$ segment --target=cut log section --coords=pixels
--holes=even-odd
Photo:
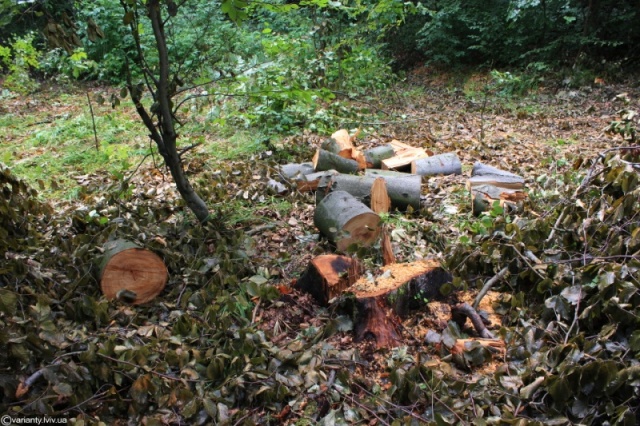
[[[278,166],[278,171],[281,176],[288,180],[300,180],[305,178],[303,177],[314,172],[314,168],[313,163],[309,162],[303,163],[291,163]]]
[[[472,187],[484,185],[491,185],[507,189],[522,190],[524,187],[524,178],[518,175],[478,162],[476,162],[472,170],[472,176],[469,180],[469,186]]]
[[[340,129],[331,135],[330,139],[328,139],[322,143],[321,147],[322,149],[348,159],[352,159],[352,151],[354,148],[351,137],[349,136],[348,131],[344,129]]]
[[[445,175],[456,174],[458,175],[462,173],[461,163],[458,157],[455,153],[446,153],[424,158],[417,159],[411,162],[411,173],[423,176]]]
[[[99,266],[101,290],[108,300],[118,299],[133,304],[141,304],[149,302],[163,290],[168,280],[168,271],[162,259],[154,253],[126,240],[116,240],[105,244],[105,251]]]
[[[377,239],[380,232],[380,217],[365,205],[350,194],[344,191],[336,191],[327,195],[317,206],[314,216],[314,224],[330,241],[334,242],[339,251],[345,251],[351,244],[358,244],[364,246],[371,246]]]
[[[303,180],[297,180],[297,191],[303,192],[316,191],[320,185],[323,188],[330,186],[329,182],[331,181],[332,177],[340,173],[335,170],[326,170],[328,171],[317,172],[306,175]]]
[[[383,175],[377,176],[384,178],[388,195],[391,201],[391,206],[401,210],[405,210],[410,207],[417,211],[420,207],[421,183],[421,176],[399,173],[395,173],[395,176]],[[366,204],[370,203],[371,189],[377,177],[373,175],[366,174],[361,176],[338,174],[326,180],[319,182],[317,196],[317,200],[321,199],[327,193],[334,191],[346,191]]]
[[[378,214],[383,213],[389,213],[391,206],[391,201],[388,195],[386,182],[384,178],[380,177],[374,180],[371,187],[370,196],[370,206],[373,211]]]
[[[359,170],[359,166],[358,162],[350,158],[345,158],[323,149],[318,149],[313,158],[314,171],[324,171],[333,169],[343,173],[355,173]]]
[[[472,211],[475,216],[479,215],[483,212],[491,210],[495,202],[499,203],[500,207],[514,213],[522,212],[524,207],[524,201],[528,197],[522,190],[518,190],[491,185],[482,185],[469,188],[471,192]]]
[[[364,151],[364,155],[366,162],[366,167],[369,168],[380,169],[382,165],[382,161],[390,158],[395,155],[394,146],[387,144],[376,147],[368,149]]]
[[[471,194],[472,211],[474,215],[478,215],[485,211],[490,210],[495,202],[498,202],[500,206],[514,212],[518,212],[522,211],[524,202],[527,196],[524,192],[524,178],[518,175],[490,166],[477,162],[474,166],[472,172],[472,176],[469,180],[467,186]]]

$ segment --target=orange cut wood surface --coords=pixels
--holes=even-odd
[[[131,248],[119,252],[110,258],[103,270],[101,280],[101,287],[104,294],[109,300],[115,299],[120,290],[129,290],[136,294],[135,304],[143,304],[155,298],[164,288],[168,279],[168,271],[162,259],[154,253],[148,250],[136,248]]]

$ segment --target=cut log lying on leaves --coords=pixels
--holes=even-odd
[[[420,148],[407,147],[405,146],[395,151],[395,156],[390,158],[381,160],[381,166],[383,170],[395,170],[407,167],[414,161],[418,159],[428,157],[429,155],[424,149]]]
[[[352,243],[364,246],[371,246],[377,239],[380,232],[380,217],[365,205],[350,194],[344,191],[334,191],[325,196],[317,206],[314,216],[314,225],[331,241],[335,243],[339,251],[345,251]]]
[[[390,158],[395,155],[394,147],[390,144],[388,144],[368,149],[364,151],[364,155],[366,162],[366,167],[371,168],[378,169],[382,167],[382,161]]]
[[[118,299],[124,302],[135,304],[142,304],[148,302],[157,296],[163,289],[168,279],[168,271],[162,259],[154,253],[126,240],[116,240],[105,244],[105,251],[99,266],[101,290],[108,300]]]
[[[491,209],[493,204],[497,201],[501,207],[517,212],[523,210],[523,202],[527,197],[523,190],[524,188],[524,178],[515,174],[490,166],[478,162],[473,166],[472,175],[467,184],[471,194],[472,209],[474,216]]]
[[[356,173],[359,169],[359,165],[357,161],[349,158],[344,158],[338,155],[323,149],[318,149],[313,158],[314,171],[324,171],[333,169],[343,173]]]
[[[351,137],[346,129],[340,129],[331,135],[331,137],[321,144],[322,149],[348,159],[352,159],[352,151],[354,148]]]
[[[497,201],[501,207],[513,212],[521,212],[523,209],[523,203],[527,196],[522,190],[517,190],[491,185],[483,185],[470,188],[472,205],[472,211],[474,215],[478,215],[485,211],[491,210],[493,204]]]
[[[303,180],[297,180],[297,190],[301,192],[316,191],[319,186],[321,186],[324,188],[329,186],[328,182],[332,179],[332,177],[339,174],[339,172],[335,170],[329,170],[325,171],[317,172],[306,175]]]
[[[445,175],[456,174],[461,174],[462,172],[461,163],[458,157],[455,153],[446,153],[414,160],[411,164],[411,173],[423,176]]]
[[[469,186],[472,187],[484,185],[491,185],[503,188],[518,190],[522,190],[524,187],[524,178],[518,175],[478,162],[475,162],[472,172],[472,176],[469,180]]]
[[[333,176],[329,179],[320,181],[318,185],[317,200],[322,199],[327,193],[335,191],[345,191],[367,204],[370,203],[371,188],[377,177],[383,177],[386,183],[387,192],[393,208],[404,210],[410,207],[416,210],[420,208],[421,182],[421,176],[400,173],[396,173],[393,175],[384,175],[376,176],[372,174],[366,174],[362,176],[340,174]]]
[[[309,162],[303,163],[291,163],[278,166],[278,171],[281,176],[288,180],[299,180],[305,178],[303,177],[314,172],[314,167],[313,163]]]

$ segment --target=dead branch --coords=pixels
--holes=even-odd
[[[487,329],[482,319],[475,309],[467,303],[461,303],[451,308],[452,320],[461,326],[465,324],[466,318],[470,319],[475,329],[482,338],[489,339],[495,339],[494,335]]]
[[[499,280],[506,276],[509,268],[505,267],[499,271],[494,277],[487,281],[479,293],[474,301],[473,306],[474,309],[477,309],[482,299],[495,283]]]

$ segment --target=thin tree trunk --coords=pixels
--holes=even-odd
[[[158,114],[159,134],[155,128],[153,122],[145,111],[141,114],[142,105],[138,101],[136,107],[146,126],[151,131],[152,137],[157,144],[176,184],[177,189],[189,208],[201,223],[205,222],[209,215],[209,210],[205,203],[193,189],[185,174],[181,160],[176,147],[177,135],[172,114],[171,101],[173,94],[170,90],[170,64],[159,0],[148,0],[147,9],[152,25],[154,36],[159,57],[159,78],[157,82],[156,102],[158,103]]]

